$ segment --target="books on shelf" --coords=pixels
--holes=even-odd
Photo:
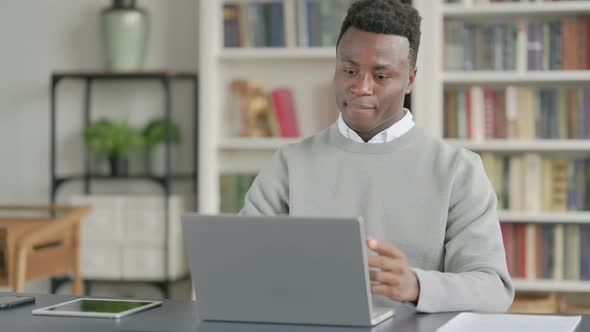
[[[588,1],[586,0],[446,0],[443,2],[450,4],[476,5],[494,3],[518,2],[525,3],[530,2],[534,2],[538,3],[543,2],[559,2],[582,1]]]
[[[481,23],[477,22],[450,19],[445,21],[445,35],[444,39],[445,59],[445,69],[452,71],[464,71],[483,70],[506,71],[571,70],[583,70],[590,69],[590,17],[569,17],[558,19],[542,19],[538,18],[528,21],[520,20],[512,22]]]
[[[581,139],[590,138],[590,87],[565,86],[557,87],[536,87],[518,86],[494,87],[470,86],[472,87],[448,88],[444,91],[444,137],[449,138],[470,139],[474,140],[493,139]]]
[[[481,155],[484,168],[495,190],[498,200],[498,208],[516,211],[536,212],[545,211],[590,211],[590,158],[564,159],[553,159],[543,158],[540,154],[530,153],[511,155],[500,155],[484,151]]]
[[[224,47],[322,47],[335,46],[337,38],[340,32],[340,24],[353,0],[332,0],[328,1],[316,0],[251,0],[247,1],[229,1],[224,4],[223,11]]]
[[[590,280],[590,225],[565,224],[540,224],[502,223],[501,228],[505,249],[508,268],[510,274],[513,278],[532,279],[568,280]]]
[[[222,174],[220,177],[220,207],[219,211],[222,213],[238,213],[244,205],[244,199],[247,192],[255,178],[256,174],[246,173],[234,173],[232,174]]]
[[[226,3],[223,8],[224,43],[225,47],[286,47],[284,16],[285,7],[282,1],[268,0],[264,2],[240,3]]]

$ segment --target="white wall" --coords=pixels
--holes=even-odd
[[[49,81],[51,72],[57,70],[98,69],[103,67],[103,59],[99,23],[99,12],[110,4],[110,0],[0,0],[0,204],[17,203],[46,204],[49,198]],[[197,0],[138,0],[138,4],[149,11],[151,18],[151,29],[145,69],[164,68],[195,70],[198,62],[197,37]],[[118,83],[100,83],[95,86],[92,107],[94,118],[104,115],[117,119],[128,120],[132,125],[141,126],[153,115],[162,114],[163,100],[160,85],[153,83],[136,83],[126,84]],[[83,86],[80,82],[64,81],[59,87],[58,122],[59,131],[58,144],[60,148],[59,171],[64,173],[82,170],[81,152],[82,148],[80,126],[82,122],[82,100]],[[191,138],[192,95],[188,85],[178,85],[172,102],[185,139]],[[182,153],[177,163],[184,169],[190,169],[190,153]]]

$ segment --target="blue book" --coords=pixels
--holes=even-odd
[[[548,123],[549,133],[549,139],[559,139],[558,116],[558,107],[557,103],[558,99],[557,93],[558,94],[557,90],[554,88],[549,90],[548,95],[549,125]]]
[[[537,98],[539,106],[538,110],[539,112],[538,116],[536,116],[536,138],[548,138],[548,116],[549,116],[547,99],[548,99],[547,89],[537,89]]]
[[[457,127],[457,133],[459,139],[467,139],[467,129],[468,123],[467,125],[466,110],[466,104],[465,89],[459,89],[457,93],[457,122],[458,120]]]
[[[582,101],[583,107],[583,111],[585,115],[585,122],[583,125],[585,129],[585,134],[587,135],[583,138],[590,138],[590,88],[588,87],[584,87],[586,88],[583,88],[581,93],[583,94],[583,103]]]
[[[576,98],[576,102],[573,104],[577,106],[577,138],[582,139],[586,138],[586,130],[585,126],[586,120],[586,116],[584,106],[584,92],[583,88],[576,88],[576,90],[574,98]]]
[[[465,38],[464,47],[464,70],[471,71],[475,69],[475,26],[467,22],[464,26],[464,34]]]
[[[528,37],[527,48],[527,58],[528,70],[542,70],[542,56],[543,52],[542,37],[542,24],[537,22],[528,22],[527,33]]]
[[[580,269],[580,280],[590,280],[590,225],[580,225],[580,249],[581,259],[580,264],[581,262]]]
[[[578,199],[576,181],[577,180],[576,175],[576,160],[574,160],[569,163],[568,175],[567,198],[567,211],[577,211],[578,209],[577,203]]]
[[[283,14],[283,2],[276,2],[268,4],[269,12],[270,31],[269,42],[269,46],[274,47],[284,47],[285,45],[284,19]]]
[[[548,23],[550,32],[549,44],[549,70],[561,70],[561,22],[557,21],[553,21]]]
[[[555,238],[554,231],[554,225],[548,225],[544,224],[546,225],[542,225],[542,250],[543,254],[542,258],[542,262],[543,278],[548,279],[553,279],[554,255],[555,246],[554,239]]]
[[[308,34],[308,40],[309,46],[313,47],[317,47],[321,46],[321,21],[319,3],[314,0],[307,0],[306,3],[307,12]]]
[[[515,26],[511,24],[505,26],[504,41],[505,45],[504,46],[504,70],[516,70],[516,50],[517,30]]]
[[[493,49],[494,53],[493,58],[493,69],[497,71],[501,71],[506,69],[504,66],[504,46],[505,25],[501,24],[497,24],[492,27],[493,31]]]
[[[249,9],[248,16],[250,20],[250,25],[252,30],[253,40],[253,47],[263,47],[267,46],[267,42],[266,31],[267,33],[266,21],[264,18],[264,4],[250,3],[248,9]]]
[[[574,166],[576,193],[576,209],[580,211],[585,210],[586,194],[587,196],[586,187],[586,163],[584,159],[576,159],[574,162]]]

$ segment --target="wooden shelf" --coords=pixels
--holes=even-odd
[[[486,140],[481,142],[464,140],[450,139],[446,139],[447,142],[452,145],[476,151],[503,152],[590,152],[590,140],[557,140],[541,139],[529,141],[527,140]]]
[[[228,138],[222,139],[219,145],[219,149],[226,150],[276,150],[282,146],[286,144],[295,143],[300,141],[300,138],[280,138],[276,137],[262,138]]]
[[[316,48],[224,48],[220,53],[219,57],[224,60],[233,60],[237,61],[242,60],[268,60],[272,59],[281,60],[303,59],[318,60],[334,60],[336,55],[335,47],[318,47]]]
[[[590,211],[579,211],[557,212],[537,212],[539,213],[509,211],[503,210],[505,211],[498,211],[498,215],[501,222],[514,223],[569,223],[590,224]]]
[[[517,84],[522,85],[527,84],[536,85],[558,83],[568,83],[573,84],[586,83],[590,82],[590,70],[573,70],[563,71],[528,71],[524,72],[504,71],[472,71],[468,72],[456,71],[448,71],[443,74],[443,83],[447,84],[462,85],[485,84]]]
[[[501,3],[473,5],[451,4],[445,4],[442,8],[442,13],[445,18],[478,19],[489,17],[489,18],[524,17],[550,16],[579,15],[585,13],[590,13],[590,3],[587,1],[564,1],[562,2],[522,3]]]
[[[74,70],[56,71],[52,73],[52,78],[55,79],[69,78],[84,79],[154,79],[171,78],[192,79],[196,79],[198,75],[194,72],[188,71],[162,69],[131,71],[115,71],[103,70],[97,69],[99,70]]]
[[[590,281],[548,280],[533,280],[517,279],[513,279],[514,285],[517,291],[559,292],[590,292]]]

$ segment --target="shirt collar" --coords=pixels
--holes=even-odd
[[[376,135],[367,142],[365,143],[386,143],[400,137],[411,129],[415,125],[412,114],[409,110],[404,108],[405,113],[403,117],[398,121]],[[358,142],[364,143],[361,137],[352,129],[347,125],[340,112],[338,119],[338,129],[343,136]]]

